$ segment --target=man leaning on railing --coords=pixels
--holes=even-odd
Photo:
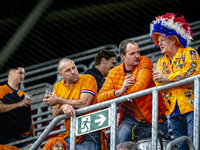
[[[110,70],[108,75],[98,95],[98,102],[102,102],[139,91],[149,88],[154,87],[155,85],[152,74],[153,63],[150,59],[146,57],[140,56],[140,52],[137,44],[132,40],[127,39],[122,41],[119,46],[119,50],[121,57],[125,62],[116,67]],[[117,122],[116,143],[117,145],[125,142],[131,140],[132,134],[132,128],[136,125],[143,121],[145,124],[152,123],[152,94],[124,102],[118,105],[119,108]],[[158,127],[162,130],[168,135],[168,125],[165,114],[166,108],[163,95],[159,92],[159,102],[158,123]]]
[[[200,70],[200,61],[199,56],[196,50],[187,46],[192,38],[192,32],[189,27],[189,24],[185,21],[183,16],[181,17],[177,17],[172,13],[168,13],[162,16],[158,16],[151,24],[150,31],[150,36],[154,43],[160,48],[162,52],[165,56],[159,59],[155,70],[153,74],[153,78],[157,86],[171,82],[181,80],[185,78],[199,74]],[[169,111],[171,126],[174,137],[177,138],[183,136],[188,136],[193,141],[193,120],[194,112],[193,114],[194,106],[194,98],[193,83],[188,84],[180,86],[169,89],[164,92],[166,100],[166,104]],[[178,144],[178,150],[188,150],[189,148],[185,141]]]
[[[97,103],[97,85],[95,79],[92,75],[79,75],[78,72],[77,68],[72,60],[65,58],[61,60],[60,61],[58,67],[59,71],[59,75],[65,80],[63,80],[59,82],[54,86],[54,90],[55,94],[53,95],[46,95],[45,99],[43,100],[45,104],[52,106],[53,106],[53,108],[52,112],[54,117],[55,117],[63,113],[70,117],[74,117],[72,116],[76,114],[76,109],[88,106]],[[85,150],[91,149],[92,150],[105,150],[106,148],[106,142],[105,135],[106,134],[101,131],[97,131],[76,137],[76,149]],[[62,133],[58,136],[64,139],[67,145],[68,149],[70,149],[70,119],[68,118],[69,119],[65,119],[65,128],[67,131],[66,133]],[[84,124],[84,129],[88,129],[87,125],[88,121],[86,120]]]

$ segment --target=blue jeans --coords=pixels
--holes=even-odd
[[[182,136],[188,136],[193,142],[193,117],[194,115],[193,111],[191,112],[189,112],[185,114],[175,116],[171,118],[170,117],[171,127],[172,131],[175,139]],[[179,150],[189,150],[188,144],[185,142],[181,142],[177,144]]]
[[[132,136],[132,129],[135,125],[139,123],[134,117],[129,117],[123,120],[122,121],[120,124],[120,125],[117,130],[116,135],[116,145],[121,144],[119,143],[123,143],[127,141],[130,141]],[[168,124],[167,120],[163,122],[158,124],[158,128],[159,128],[168,135]]]
[[[93,150],[101,150],[101,146],[100,133],[101,132],[98,131],[94,132],[83,135],[83,140],[82,142],[75,146],[75,150],[90,150],[88,149]],[[70,148],[70,134],[68,137],[64,139],[68,147],[68,149],[67,150],[71,149]]]

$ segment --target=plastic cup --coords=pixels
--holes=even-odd
[[[30,94],[28,94],[24,97],[31,100],[32,99],[32,95]]]
[[[45,97],[48,98],[47,95],[54,95],[56,93],[54,92],[49,88],[47,88],[45,92]]]

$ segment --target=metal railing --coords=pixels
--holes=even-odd
[[[26,77],[31,77],[25,80],[25,83],[29,82],[33,82],[36,80],[45,78],[51,76],[49,75],[55,76],[59,72],[57,71],[56,70],[57,66],[57,62],[61,59],[57,59],[31,66],[26,68],[27,74],[26,72]],[[110,44],[111,45],[107,45],[88,50],[84,52],[68,56],[68,58],[74,59],[73,60],[77,63],[89,59],[94,58],[96,54],[99,49],[103,48],[111,50],[117,52],[117,56],[120,57],[119,53],[118,52],[118,48],[116,45]],[[137,37],[133,38],[139,46],[140,47],[140,51],[142,51],[145,49],[147,50],[145,46],[147,46],[144,44],[150,44],[150,40],[149,35],[144,35]],[[149,58],[153,61],[154,65],[155,66],[158,59],[159,58],[163,55],[160,50],[159,51],[153,52],[154,53],[143,55]],[[196,31],[194,34],[194,36],[199,36],[200,34],[200,30],[199,32],[200,26],[200,21],[196,21],[196,22],[191,23],[192,29]],[[84,71],[80,73],[80,74],[84,72],[89,68],[91,68],[94,63],[94,61],[89,64],[85,65],[86,64],[79,64],[78,63],[77,68],[80,68]],[[42,103],[42,100],[39,104],[40,98],[38,99],[37,97],[37,100],[33,102],[34,106],[33,106],[32,110],[37,108],[40,107],[42,108],[46,105]],[[196,40],[191,43],[191,47],[196,46],[196,47],[200,45],[200,40]],[[1,74],[0,77],[4,79],[0,79],[0,82],[4,82],[7,81],[7,76],[6,74]],[[55,70],[51,72],[46,73],[41,75],[37,75],[41,73],[41,72],[45,72],[52,69],[53,68],[55,68]],[[58,75],[56,82],[60,80],[61,80]],[[23,86],[24,90],[28,90],[30,87],[26,88],[24,87]],[[152,44],[148,46],[150,46],[154,48],[154,44]],[[122,59],[121,59],[117,61],[119,62],[117,63],[121,63]],[[32,78],[31,76],[35,75]],[[32,116],[34,117],[38,116],[36,115],[37,116]],[[47,85],[50,86],[50,85],[51,84]],[[36,124],[38,122],[37,120]],[[43,114],[42,112],[41,115]]]
[[[197,76],[189,77],[187,78],[179,81],[173,82],[155,87],[147,89],[127,95],[123,96],[113,99],[100,103],[93,105],[88,106],[83,108],[77,109],[77,115],[81,115],[85,113],[110,106],[111,106],[111,129],[111,141],[110,150],[115,150],[116,138],[116,115],[117,103],[121,103],[122,102],[127,101],[127,99],[133,99],[141,97],[149,94],[153,94],[152,107],[152,146],[151,146],[153,150],[157,150],[157,134],[158,118],[157,114],[158,110],[158,92],[161,91],[165,90],[190,83],[194,81],[194,129],[193,134],[194,132],[194,138],[193,142],[195,149],[195,150],[199,150],[199,129],[199,116],[199,93],[200,89],[199,82],[200,75],[195,75]],[[65,114],[55,117],[48,126],[39,137],[32,147],[31,146],[31,150],[36,150],[45,138],[53,128],[60,120],[68,118]],[[72,117],[71,116],[70,145],[70,150],[75,150],[75,130],[76,122],[76,116]],[[178,142],[180,141],[176,139],[176,142],[171,142],[169,147],[172,146]],[[187,143],[187,139],[180,139],[182,140],[186,140]]]
[[[194,146],[191,139],[190,138],[186,136],[181,136],[183,137],[180,137],[168,143],[167,148],[165,149],[170,150],[171,150],[172,146],[173,148],[173,145],[179,144],[177,143],[181,142],[185,141],[188,145],[190,149],[191,150],[195,150]]]
[[[58,72],[56,71],[57,66],[57,62],[61,59],[57,59],[31,66],[26,68],[27,74],[26,72],[26,77],[31,77],[25,79],[24,83],[33,82],[36,80],[42,79],[51,76],[49,75],[55,76]],[[95,48],[79,53],[68,56],[68,58],[72,59],[77,63],[78,63],[85,60],[94,58],[99,49],[105,48],[116,52],[118,57],[120,57],[117,46],[113,44],[109,44],[111,45],[107,45]],[[146,51],[151,49],[155,47],[153,43],[152,45],[148,34],[145,35],[139,36],[131,39],[136,41],[140,48],[140,51]],[[150,54],[146,54],[145,56],[148,57],[153,61],[154,65],[155,65],[158,59],[159,58],[164,55],[159,51],[157,51]],[[192,34],[196,37],[200,35],[200,30],[199,32],[200,26],[200,21],[197,21],[189,24],[194,31],[196,31]],[[82,69],[84,71],[80,73],[80,74],[87,70],[89,68],[91,68],[94,62],[90,62],[92,63],[86,65],[84,64],[78,64],[77,67]],[[7,74],[5,73],[0,75],[0,83],[7,81]],[[198,38],[197,40],[192,42],[190,46],[195,47],[200,46],[200,41]],[[33,109],[34,109],[40,106],[43,107],[43,105],[45,106],[41,101],[40,105],[38,102],[38,106],[36,103],[41,99],[37,99],[39,100],[32,102],[35,104]],[[53,67],[55,70],[41,75],[37,75],[43,72],[47,72],[47,71],[52,69]],[[27,90],[31,87],[25,88],[23,86],[24,90]],[[122,59],[120,59],[117,63],[121,63]],[[59,77],[58,76],[56,81],[59,81]],[[51,84],[47,85],[50,86],[50,85]],[[196,131],[195,134],[197,134]]]

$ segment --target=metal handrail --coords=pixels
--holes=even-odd
[[[158,103],[158,94],[155,94],[159,91],[167,90],[168,89],[179,86],[187,84],[193,82],[195,79],[195,86],[194,93],[196,93],[195,96],[197,95],[197,92],[199,92],[199,87],[195,87],[198,86],[200,85],[196,83],[199,81],[200,75],[196,75],[196,76],[189,77],[185,79],[179,81],[173,82],[155,87],[136,92],[128,95],[126,95],[113,99],[107,101],[81,108],[76,110],[77,111],[77,115],[81,115],[88,112],[107,107],[111,105],[115,105],[110,107],[114,107],[116,110],[116,106],[115,104],[127,101],[127,99],[133,99],[147,95],[152,93],[153,91],[153,110],[155,110],[155,104]],[[68,118],[67,116],[63,114],[64,115],[60,115],[53,119],[51,122],[39,137],[32,147],[31,146],[31,150],[36,150],[39,146],[41,143],[53,128],[60,120]],[[157,140],[153,140],[154,139],[155,139],[156,134],[152,134],[152,144],[152,148],[157,147]],[[115,138],[115,134],[112,128],[116,126],[117,125],[112,125],[112,121],[111,123],[111,134],[111,141],[115,139],[112,139],[113,138]],[[74,131],[70,133],[70,138],[72,138],[70,142],[74,143],[75,137],[74,139],[75,135]],[[152,119],[155,124],[157,124],[157,116],[152,114]],[[74,126],[76,118],[76,116],[75,116],[71,118],[71,123]],[[196,97],[194,97],[194,104],[196,108],[196,102],[199,101],[199,96]],[[198,141],[199,135],[200,134],[194,134],[194,139],[197,139]],[[155,127],[152,128],[153,133],[157,133],[157,128]],[[113,120],[115,116],[116,115],[112,116],[111,114],[111,119]],[[115,148],[116,147],[111,147],[111,150],[114,150]],[[198,146],[196,144],[195,146],[196,150],[197,150]],[[74,147],[70,145],[70,149]],[[194,125],[196,120],[194,118]],[[72,128],[71,128],[71,130],[76,130]],[[198,129],[196,132],[199,133]],[[195,118],[199,116],[194,116]],[[196,110],[196,109],[194,110],[195,112]],[[155,112],[154,112],[155,114],[157,113]]]
[[[190,138],[186,136],[183,136],[178,138],[174,140],[173,140],[167,144],[167,146],[166,150],[171,150],[172,147],[180,142],[181,142],[185,141],[188,145],[190,149],[191,150],[195,150],[194,146],[191,139]]]
[[[26,69],[29,70],[30,70],[39,65],[44,66],[43,68],[37,69],[34,71],[30,71],[25,75],[32,75],[37,73],[41,71],[49,70],[51,68],[55,68],[58,66],[53,64],[54,63],[58,61],[60,59],[55,59],[57,60],[54,60],[43,63],[36,65],[31,66]],[[114,51],[115,51],[119,48],[115,45],[112,44],[108,45],[107,45],[99,47],[85,51],[82,53],[80,53],[68,56],[71,58],[73,57],[74,58],[80,56],[80,55],[83,56],[86,54],[90,54],[92,58],[96,54],[93,54],[95,51],[96,53],[99,48],[109,48]],[[149,43],[150,39],[146,39],[150,37],[149,36],[148,34],[133,38],[135,40],[143,40],[140,42],[141,41],[136,42],[140,45],[141,44]],[[196,22],[191,23],[192,29],[199,29],[199,25],[200,21],[196,21]],[[140,49],[141,51],[146,50],[150,48],[154,48],[154,44],[150,44],[152,45],[144,46],[146,47],[142,46],[141,47]],[[159,52],[153,53],[153,56],[151,53],[152,60],[153,62],[156,61],[156,57],[154,60],[154,55],[159,54],[161,54],[160,50]],[[31,82],[39,78],[37,77],[32,77],[34,78],[30,78],[25,81],[25,83],[27,82]],[[191,43],[191,45],[199,44],[200,42],[200,40],[196,40]],[[193,34],[194,36],[199,35],[200,35],[200,31],[198,31]],[[83,60],[83,58],[78,58],[74,61],[78,62]],[[48,76],[43,75],[39,76],[42,78],[46,78]],[[149,54],[145,55],[145,56],[149,57],[150,56]],[[54,71],[51,75],[55,75]],[[46,66],[50,64],[53,66]],[[7,78],[3,79],[6,81],[7,81]],[[2,77],[2,73],[0,76]],[[24,89],[27,90],[27,88]],[[49,74],[48,75],[49,77]]]

